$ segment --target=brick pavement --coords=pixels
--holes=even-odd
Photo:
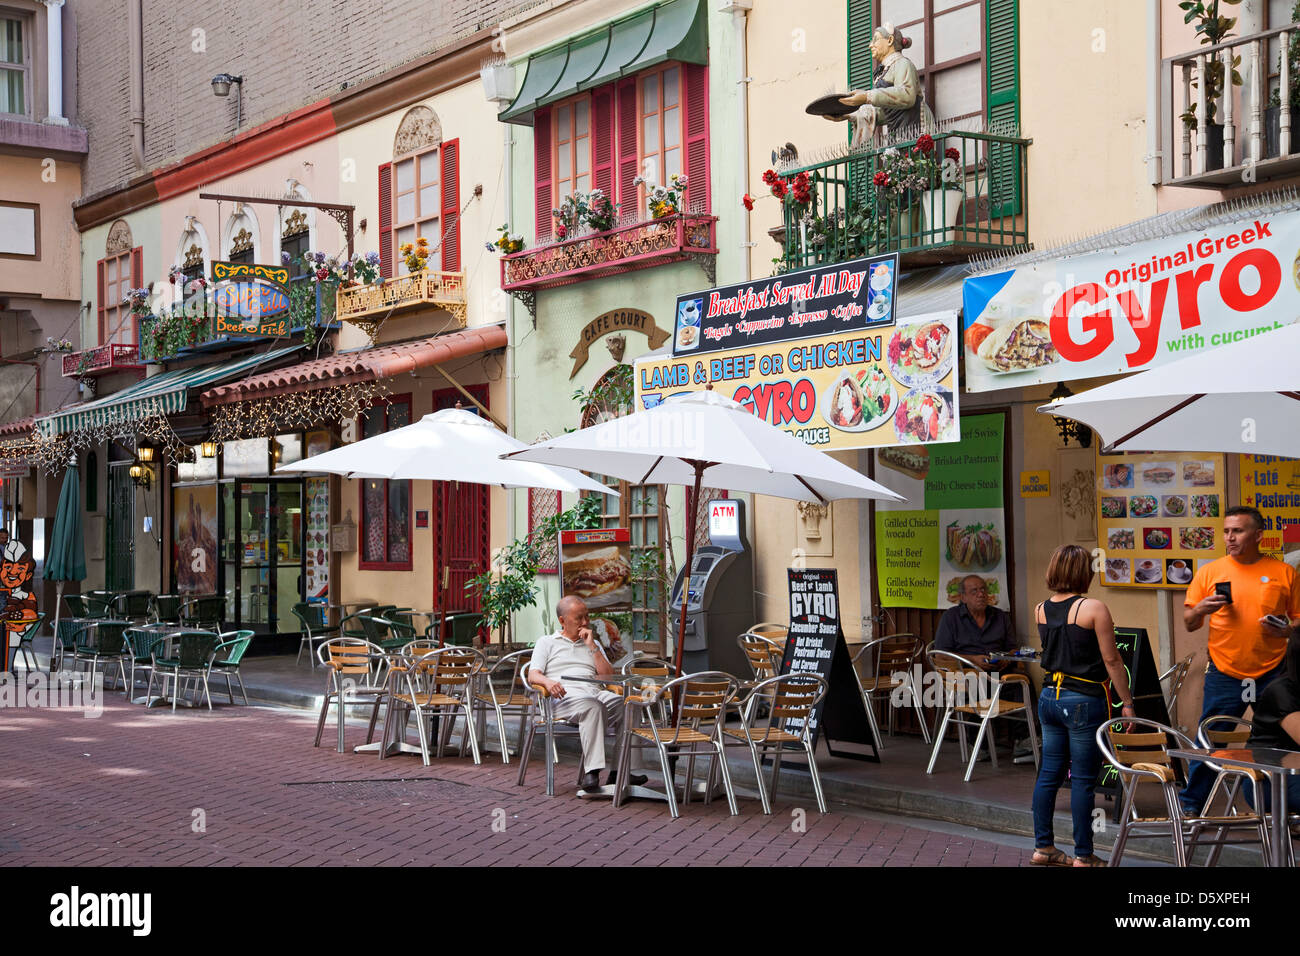
[[[1016,866],[1027,862],[1029,850],[848,811],[820,815],[808,804],[805,833],[792,832],[794,802],[777,800],[772,817],[763,817],[754,798],[741,797],[739,817],[728,816],[725,801],[684,807],[682,819],[672,822],[663,804],[635,801],[617,810],[605,801],[578,801],[572,794],[571,766],[557,771],[557,798],[545,797],[542,765],[533,763],[526,786],[515,786],[517,766],[448,757],[425,769],[414,756],[380,760],[373,756],[333,751],[330,724],[319,749],[311,747],[315,718],[300,711],[225,706],[212,713],[147,711],[109,692],[102,717],[90,720],[71,710],[0,709],[0,865],[232,866],[411,865],[721,865]],[[364,741],[365,723],[349,723],[348,746]]]

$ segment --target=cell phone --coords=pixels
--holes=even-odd
[[[1215,585],[1215,593],[1224,598],[1227,603],[1232,604],[1231,582],[1217,582]]]
[[[1275,627],[1289,630],[1291,626],[1289,619],[1275,614],[1265,615],[1264,620]]]

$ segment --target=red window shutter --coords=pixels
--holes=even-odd
[[[392,247],[392,182],[391,177],[392,163],[380,165],[378,172],[379,192],[379,235],[380,275],[384,278],[392,278],[394,274],[394,251]]]
[[[710,207],[709,185],[709,151],[708,88],[707,67],[699,65],[685,65],[685,102],[686,146],[685,167],[688,180],[687,211],[708,212]]]
[[[617,126],[618,200],[623,215],[630,213],[638,220],[645,218],[643,210],[639,208],[635,180],[640,174],[640,163],[637,134],[639,125],[636,78],[628,78],[619,82],[617,89]]]
[[[534,115],[535,218],[535,244],[540,245],[549,240],[552,233],[552,187],[552,113],[550,107],[536,111]]]
[[[442,198],[441,218],[442,224],[442,267],[444,271],[457,272],[461,269],[459,209],[459,165],[458,161],[459,145],[458,138],[442,143],[441,156]]]
[[[614,185],[615,152],[613,87],[609,86],[594,93],[591,99],[593,140],[593,177],[594,187],[603,191],[612,202],[616,200]]]
[[[97,265],[97,317],[98,335],[96,344],[103,344],[105,335],[106,309],[106,260],[98,260]],[[86,347],[84,341],[81,346]]]
[[[143,277],[143,247],[136,247],[131,250],[130,261],[131,289],[143,288],[145,284]],[[138,345],[140,339],[139,332],[139,318],[132,316],[131,323],[132,341]]]

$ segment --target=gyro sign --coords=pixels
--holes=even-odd
[[[967,279],[964,283],[966,386],[972,392],[1130,372],[1167,363],[1201,350],[1246,339],[1294,321],[1300,313],[1300,216],[1286,213],[1226,224],[1202,233],[1191,233]]]

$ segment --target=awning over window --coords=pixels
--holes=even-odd
[[[221,363],[174,370],[150,377],[111,395],[37,419],[36,425],[42,435],[51,437],[118,422],[141,420],[157,414],[173,414],[186,411],[189,390],[241,375],[259,366],[277,361],[294,353],[300,346],[290,347],[251,355]]]
[[[669,0],[615,22],[605,27],[529,57],[520,93],[499,118],[503,122],[532,125],[534,112],[539,108],[668,61],[707,65],[707,17],[703,0]]]
[[[403,343],[384,345],[347,352],[288,366],[206,391],[200,396],[205,407],[272,398],[276,396],[358,382],[378,380],[472,355],[506,347],[508,339],[504,326],[490,325]]]

